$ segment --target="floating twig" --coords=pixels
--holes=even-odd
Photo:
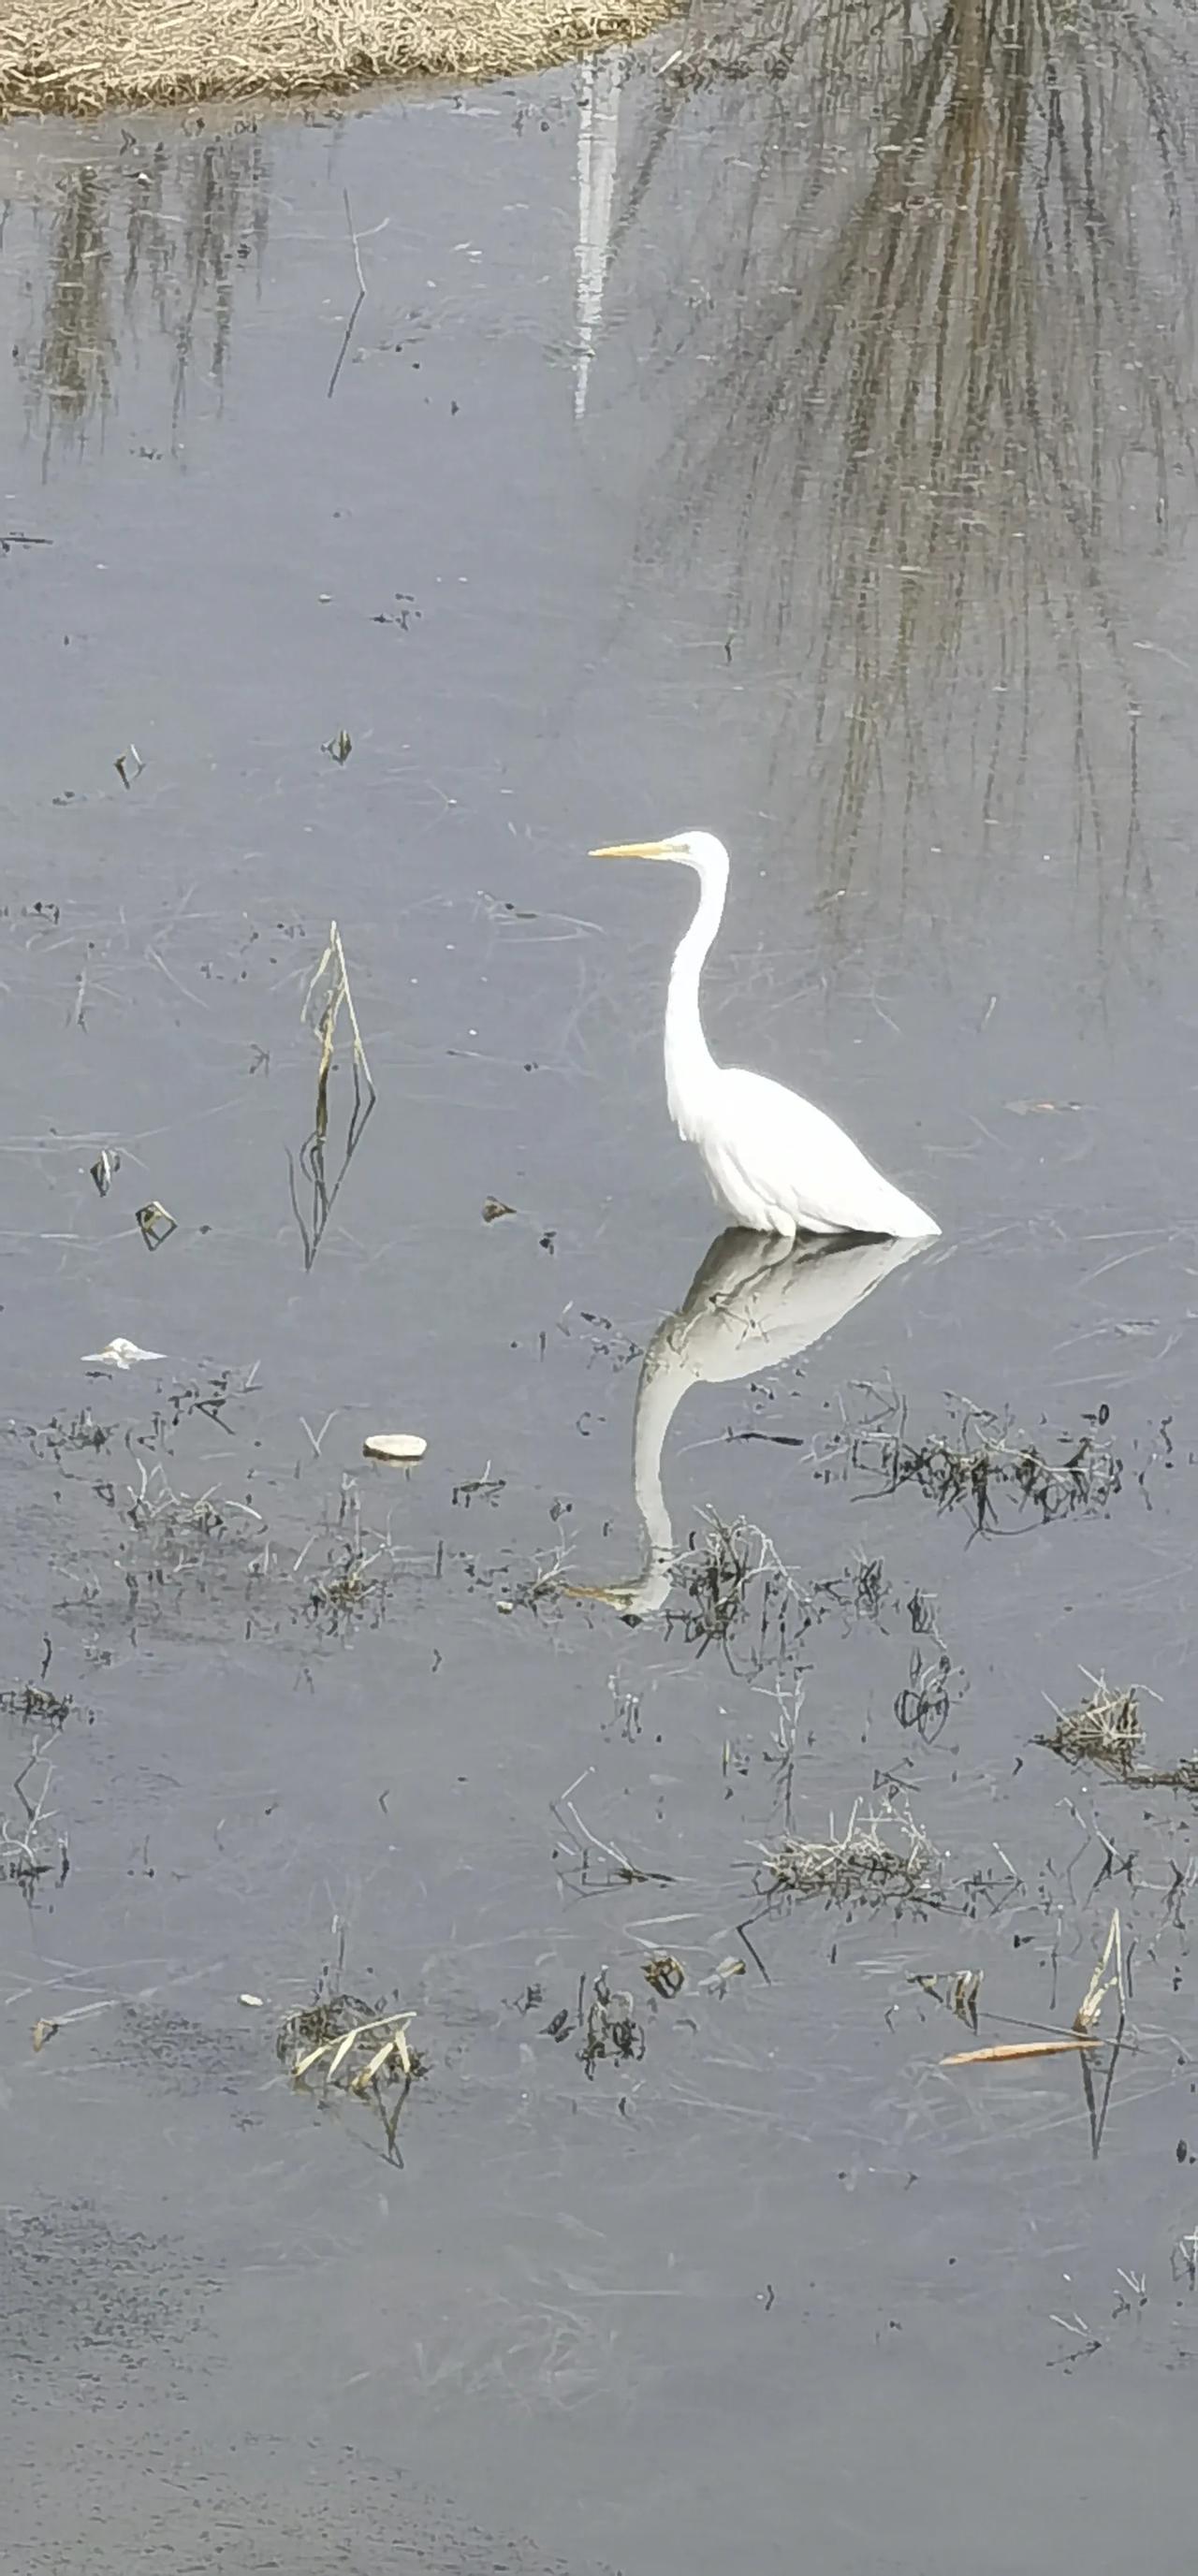
[[[1059,2038],[1013,2043],[1000,2043],[942,2057],[941,2066],[959,2066],[1035,2059],[1086,2050],[1100,2045],[1096,2037],[1068,2036]]]
[[[586,1827],[574,1804],[574,1793],[584,1780],[594,1775],[589,1766],[556,1802],[550,1801],[550,1811],[564,1831],[577,1842],[581,1878],[586,1879],[592,1850],[602,1853],[611,1866],[617,1879],[626,1884],[673,1884],[672,1873],[639,1867],[617,1846],[604,1840]]]
[[[362,269],[357,234],[354,226],[348,190],[343,188],[343,199],[358,285],[358,293],[347,322],[343,339],[327,390],[327,399],[332,399],[362,305],[366,299],[367,289]]]

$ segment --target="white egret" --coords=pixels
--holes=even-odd
[[[699,1004],[700,974],[722,919],[729,873],[729,856],[721,841],[704,831],[688,831],[663,840],[609,846],[591,851],[592,858],[671,860],[692,867],[700,879],[700,903],[673,961],[665,1018],[665,1067],[669,1111],[681,1137],[696,1143],[714,1194],[741,1227],[791,1240],[799,1233],[842,1233],[924,1239],[940,1234],[937,1222],[881,1175],[846,1134],[824,1112],[769,1077],[716,1064],[706,1044]]]
[[[672,1418],[689,1389],[698,1384],[724,1384],[757,1375],[805,1352],[841,1322],[877,1286],[921,1248],[917,1240],[762,1242],[761,1234],[732,1229],[720,1235],[705,1256],[680,1309],[663,1319],[646,1351],[638,1381],[633,1422],[633,1493],[645,1540],[642,1568],[633,1579],[600,1586],[565,1584],[572,1596],[603,1600],[628,1617],[647,1619],[664,1605],[674,1582],[674,1543],[660,1472],[664,1445]]]

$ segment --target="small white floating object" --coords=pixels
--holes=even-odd
[[[143,1349],[124,1337],[115,1337],[103,1351],[82,1355],[82,1364],[90,1366],[107,1366],[127,1370],[136,1363],[161,1360],[166,1356],[159,1352]]]
[[[418,1434],[378,1434],[367,1437],[363,1444],[363,1453],[365,1457],[386,1463],[411,1464],[423,1458],[427,1449],[427,1441]]]
[[[238,2000],[241,2005],[247,2008],[262,2009],[264,2000],[260,1995],[247,1991],[239,1995]]]

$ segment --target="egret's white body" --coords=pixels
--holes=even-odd
[[[710,1248],[680,1309],[664,1318],[646,1351],[637,1387],[633,1429],[633,1493],[645,1537],[643,1568],[632,1580],[601,1586],[566,1585],[576,1595],[605,1600],[628,1617],[646,1618],[663,1606],[673,1585],[674,1551],[671,1522],[662,1484],[662,1455],[668,1428],[683,1397],[695,1384],[722,1384],[758,1375],[812,1348],[893,1272],[921,1248],[920,1240],[878,1239],[845,1243],[762,1241],[760,1231],[727,1230]]]
[[[729,873],[728,853],[718,838],[694,830],[659,842],[616,845],[591,852],[593,857],[667,859],[690,866],[700,878],[700,899],[693,921],[677,949],[670,977],[665,1023],[665,1067],[669,1110],[680,1135],[697,1146],[715,1195],[741,1227],[791,1240],[799,1233],[842,1233],[925,1239],[941,1231],[933,1218],[880,1174],[848,1136],[821,1110],[780,1084],[750,1071],[716,1065],[704,1037],[699,1000],[701,971],[722,919]]]

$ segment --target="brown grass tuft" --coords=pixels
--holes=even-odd
[[[1135,1688],[1111,1691],[1102,1675],[1095,1677],[1091,1697],[1067,1712],[1054,1707],[1056,1729],[1037,1740],[1070,1762],[1093,1760],[1128,1774],[1145,1743]]]
[[[933,1902],[939,1855],[904,1803],[888,1800],[876,1810],[864,1815],[859,1801],[854,1805],[844,1832],[838,1836],[830,1823],[827,1840],[808,1840],[788,1832],[775,1847],[760,1846],[762,1861],[757,1883],[764,1896],[820,1896],[834,1904],[849,1904],[858,1899]]]
[[[0,29],[0,113],[43,112],[91,113],[115,106],[183,104],[218,95],[285,99],[353,89],[376,80],[441,79],[468,82],[532,71],[647,34],[674,13],[674,0],[7,0]]]

